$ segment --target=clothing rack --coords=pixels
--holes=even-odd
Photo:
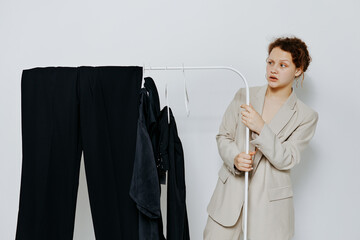
[[[232,67],[224,66],[209,66],[183,67],[185,66],[177,67],[147,67],[143,66],[143,71],[146,70],[183,70],[181,71],[190,70],[211,70],[220,69],[229,70],[234,72],[239,75],[245,84],[246,90],[246,103],[248,106],[250,101],[249,94],[249,87],[246,79],[241,72],[236,69]],[[244,213],[244,220],[243,218],[244,225],[243,234],[244,236],[244,240],[247,240],[247,218],[248,196],[248,172],[245,172],[245,180]],[[250,153],[249,152],[249,129],[250,128],[246,127],[246,154]]]

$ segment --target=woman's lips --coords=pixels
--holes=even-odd
[[[275,77],[271,76],[268,78],[272,81],[276,81],[279,80]]]

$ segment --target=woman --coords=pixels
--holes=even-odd
[[[224,162],[219,172],[219,178],[214,192],[207,209],[209,215],[204,232],[204,240],[240,240],[243,233],[243,212],[245,172],[249,172],[248,205],[248,224],[247,228],[248,240],[287,240],[292,238],[294,234],[294,213],[292,183],[289,171],[300,162],[300,154],[307,147],[315,132],[318,119],[318,113],[297,98],[292,86],[295,80],[299,79],[307,69],[311,60],[305,42],[295,37],[290,38],[278,38],[269,45],[266,72],[267,85],[250,87],[250,106],[245,104],[245,87],[239,90],[226,110],[216,137],[220,156]],[[250,129],[249,155],[245,153],[245,139],[246,127]]]

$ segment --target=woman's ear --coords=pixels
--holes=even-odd
[[[302,68],[297,68],[295,72],[295,77],[299,77],[302,73]]]

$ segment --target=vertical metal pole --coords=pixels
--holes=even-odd
[[[249,89],[247,81],[245,77],[237,70],[235,68],[223,66],[215,66],[193,67],[187,67],[181,66],[183,67],[149,67],[144,69],[149,70],[182,70],[187,69],[191,70],[202,69],[224,69],[233,71],[239,75],[241,77],[245,84],[246,90],[246,104],[248,105],[250,104]],[[245,172],[245,176],[244,207],[244,211],[243,224],[244,222],[243,233],[244,239],[242,240],[247,240],[247,221],[248,199],[248,172]],[[246,127],[246,154],[249,154],[249,129],[250,128]]]

